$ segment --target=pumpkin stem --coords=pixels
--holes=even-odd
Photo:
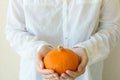
[[[58,46],[58,50],[60,50],[60,51],[64,49],[62,46]]]

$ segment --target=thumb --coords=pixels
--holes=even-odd
[[[44,64],[42,59],[44,58],[39,54],[37,56],[37,62],[40,68],[43,69],[44,68]]]
[[[80,72],[85,69],[88,62],[88,59],[85,57],[80,58],[82,59],[81,62],[78,67],[78,71]]]
[[[81,72],[82,72],[83,68],[84,67],[80,64],[78,67],[78,71]]]
[[[40,58],[39,63],[39,65],[42,70],[44,68],[44,64],[42,60]]]

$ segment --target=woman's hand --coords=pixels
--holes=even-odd
[[[48,69],[44,69],[43,56],[44,58],[45,54],[52,50],[53,48],[49,46],[43,46],[39,51],[37,55],[37,63],[36,68],[38,72],[40,72],[41,75],[47,80],[59,80],[59,77],[57,73],[56,73],[52,70]]]
[[[88,57],[85,49],[80,47],[77,47],[72,49],[79,57],[80,55],[81,61],[81,62],[78,67],[77,71],[72,71],[68,70],[60,76],[60,80],[68,80],[66,79],[71,80],[73,80],[84,73],[86,68],[86,66],[88,62]]]

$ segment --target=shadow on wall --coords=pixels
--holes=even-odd
[[[112,51],[109,56],[105,61],[104,66],[103,76],[103,80],[120,80],[120,40],[119,43]]]

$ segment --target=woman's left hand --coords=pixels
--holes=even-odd
[[[73,71],[67,70],[65,73],[61,74],[60,79],[61,80],[68,80],[66,79],[71,80],[73,80],[84,73],[86,68],[86,66],[88,62],[88,57],[85,49],[80,47],[76,47],[71,50],[73,51],[81,58],[81,62],[78,67],[77,71]]]

